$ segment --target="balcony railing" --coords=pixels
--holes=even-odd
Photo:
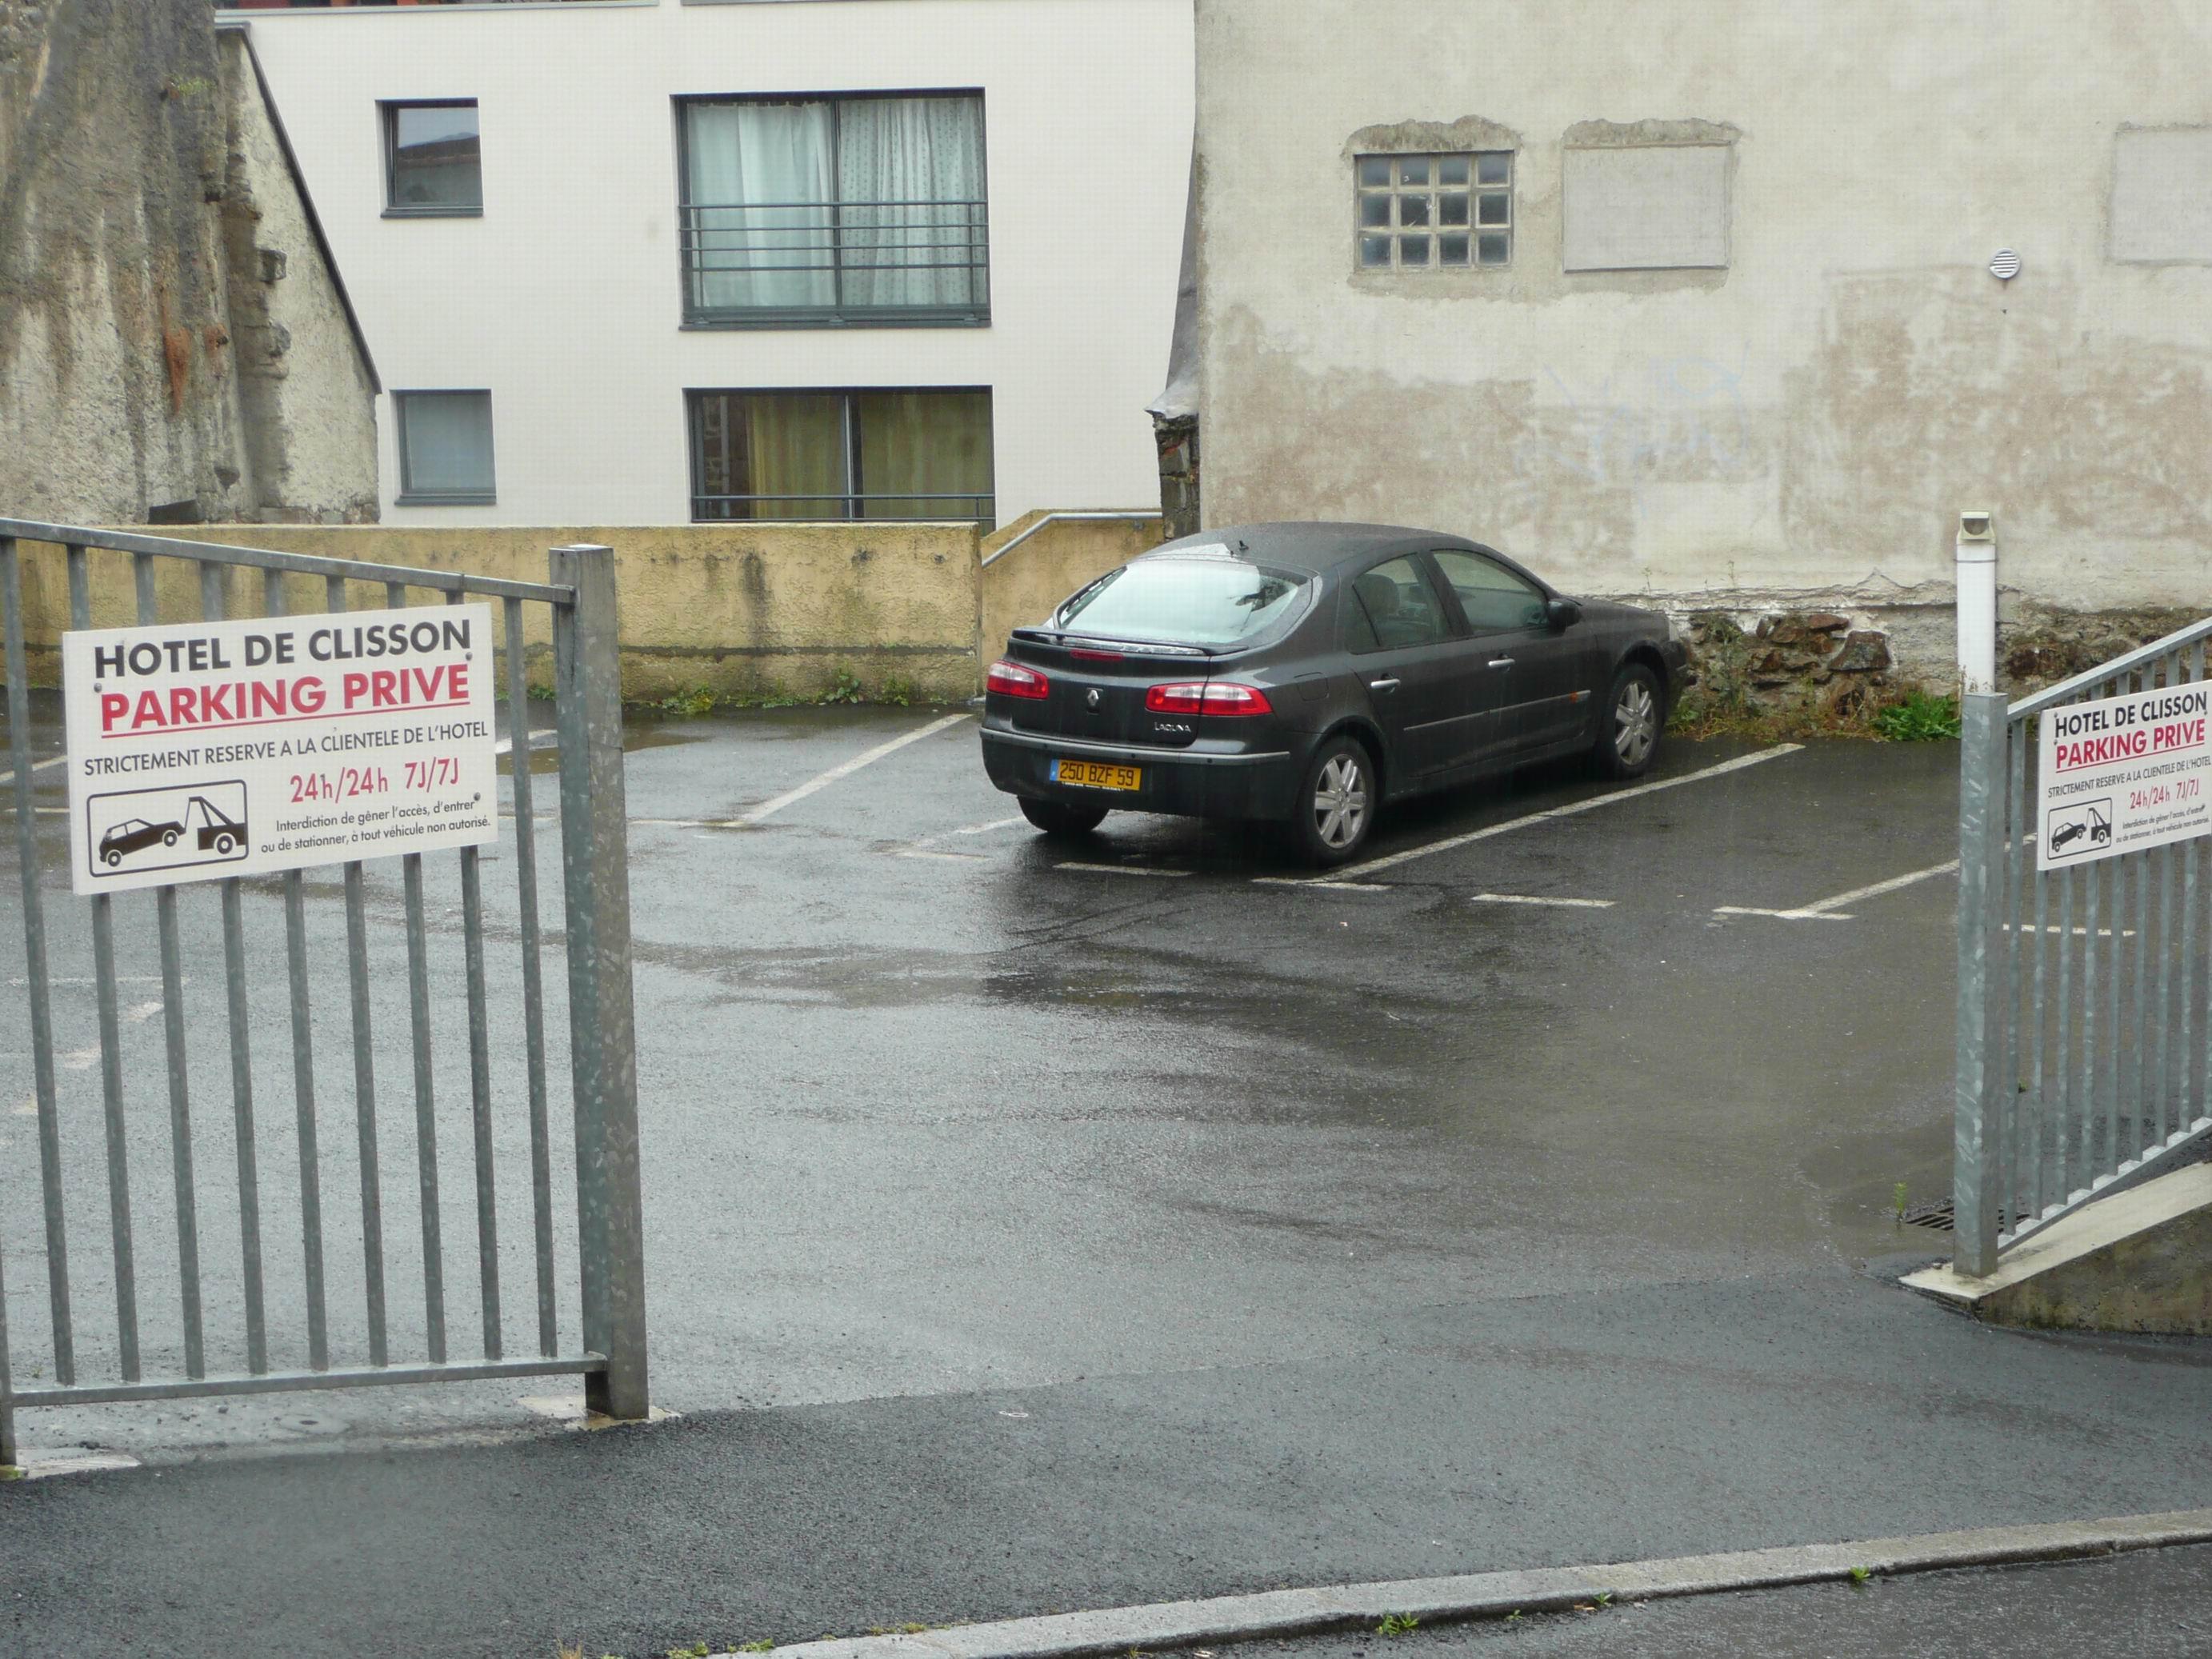
[[[974,325],[989,321],[988,217],[985,202],[949,201],[727,204],[684,204],[681,209],[686,322],[707,326]]]
[[[957,494],[886,491],[878,493],[811,495],[696,495],[691,498],[694,521],[958,521],[977,520],[988,526],[995,522],[995,498],[992,493]]]

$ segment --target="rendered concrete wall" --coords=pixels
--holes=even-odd
[[[1003,650],[1011,629],[1042,621],[1060,604],[1087,582],[1165,539],[1163,521],[1156,518],[1144,520],[1061,520],[1050,524],[980,571],[982,614],[979,643],[986,662]],[[1043,515],[1032,514],[981,542],[981,553],[988,557]]]
[[[61,5],[0,0],[0,514],[70,522],[142,522],[158,507],[204,517],[252,517],[267,508],[293,516],[374,517],[375,459],[371,380],[270,133],[268,114],[234,42],[221,47],[205,0],[74,0]],[[291,266],[282,301],[261,303],[263,247]],[[270,391],[270,362],[280,356],[292,378],[282,391]],[[272,353],[270,321],[290,331],[290,350]]]
[[[2212,605],[2212,243],[2150,237],[2144,226],[2201,212],[2203,179],[2162,162],[2197,152],[2194,137],[2132,155],[2119,148],[2127,127],[2212,129],[2212,12],[2197,6],[2067,6],[2043,0],[1714,6],[1710,0],[1373,0],[1359,6],[1199,0],[1200,289],[1207,522],[1310,516],[1421,523],[1491,540],[1573,590],[1750,611],[1820,605],[1855,615],[1921,616],[1938,661],[1947,650],[1956,511],[1995,510],[2008,606]],[[1729,205],[1726,269],[1565,270],[1562,187],[1571,148],[1725,144]],[[1508,269],[1367,273],[1355,268],[1352,157],[1363,149],[1515,149],[1515,258]],[[2007,285],[1986,264],[2008,246],[2025,266]],[[2112,222],[2116,155],[2126,157],[2123,220]]]
[[[872,696],[902,681],[921,700],[963,700],[980,690],[976,644],[978,576],[975,530],[966,525],[596,527],[335,527],[254,524],[196,527],[196,540],[544,582],[550,546],[598,542],[616,549],[625,694],[647,699],[704,686],[722,695],[819,695],[848,672]],[[39,684],[58,679],[55,642],[68,617],[65,572],[59,548],[24,544],[27,667]],[[93,552],[94,625],[124,626],[136,621],[128,555]],[[161,561],[163,616],[179,619],[201,614],[197,574],[178,561]],[[525,606],[533,681],[551,684],[547,607]],[[294,579],[287,599],[295,612],[324,609],[321,579]],[[259,614],[260,577],[247,572],[232,589],[238,615]],[[354,609],[385,605],[381,586],[357,585],[348,598]]]

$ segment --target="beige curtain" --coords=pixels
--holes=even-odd
[[[862,517],[878,520],[992,518],[994,481],[990,393],[981,392],[875,392],[854,395],[860,439]]]

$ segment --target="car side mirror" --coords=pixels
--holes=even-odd
[[[1583,614],[1581,605],[1571,599],[1555,598],[1546,602],[1545,611],[1547,623],[1553,631],[1563,631],[1579,621]]]

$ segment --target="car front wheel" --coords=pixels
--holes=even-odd
[[[1364,744],[1348,737],[1336,737],[1324,743],[1312,758],[1295,804],[1291,829],[1300,853],[1310,862],[1324,866],[1352,860],[1366,843],[1376,802],[1376,775],[1371,757]]]
[[[1634,779],[1648,770],[1658,750],[1663,719],[1664,702],[1656,677],[1648,666],[1633,663],[1625,665],[1616,676],[1601,720],[1595,751],[1599,768],[1607,776],[1620,780]]]
[[[1018,803],[1023,815],[1037,830],[1054,836],[1078,836],[1096,830],[1106,816],[1107,808],[1084,806],[1022,797]]]

